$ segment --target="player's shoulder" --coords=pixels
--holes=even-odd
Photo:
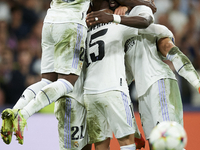
[[[133,10],[147,10],[151,9],[151,8],[145,5],[140,5],[133,7],[132,11]]]
[[[137,16],[138,15],[142,12],[143,13],[144,12],[148,12],[146,13],[151,12],[152,12],[151,8],[147,6],[143,5],[137,5],[139,6],[135,6],[130,12],[129,15],[133,16]]]

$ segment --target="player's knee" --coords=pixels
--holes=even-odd
[[[53,72],[49,72],[51,73],[42,73],[42,78],[46,79],[53,82],[57,80],[58,76],[58,74]]]
[[[134,134],[133,134],[126,136],[122,138],[118,138],[119,145],[122,146],[133,144],[135,143],[134,138]]]
[[[95,150],[108,150],[109,148],[110,142],[110,138],[107,138],[107,139],[101,142],[99,142],[95,143]]]
[[[64,79],[68,81],[69,82],[74,86],[75,82],[76,82],[79,76],[75,74],[71,74],[67,75],[59,74],[58,77],[60,79]]]

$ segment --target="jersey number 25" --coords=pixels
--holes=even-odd
[[[88,51],[89,53],[90,48],[97,44],[98,46],[98,54],[96,57],[95,54],[94,52],[89,54],[89,56],[92,62],[96,62],[97,61],[102,60],[105,55],[105,44],[103,40],[99,40],[95,42],[92,42],[93,40],[97,38],[106,34],[108,30],[109,29],[104,29],[102,30],[101,30],[91,35],[91,36],[88,48],[86,53],[86,57],[87,67],[91,64],[91,62],[89,63],[87,56]]]

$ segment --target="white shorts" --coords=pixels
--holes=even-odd
[[[175,121],[182,125],[183,125],[183,111],[182,102],[178,85],[176,80],[170,79],[161,79],[154,83],[147,91],[143,96],[139,97],[138,102],[139,100],[139,111],[141,119],[141,121],[145,135],[146,139],[149,139],[149,136],[152,130],[159,122],[166,121]]]
[[[41,73],[45,73],[54,72],[62,74],[70,74],[70,73],[74,74],[79,75],[82,67],[83,58],[84,54],[85,45],[85,41],[87,33],[87,29],[82,25],[74,23],[44,23],[42,31],[42,50],[41,69]]]
[[[86,109],[78,102],[72,98],[67,97],[63,97],[61,98],[55,102],[55,107],[54,112],[58,122],[59,142],[60,150],[79,150],[83,148],[88,142],[88,136],[86,128]]]
[[[87,123],[89,138],[89,143],[94,143],[103,141],[109,137],[112,138],[112,132],[113,132],[116,138],[121,138],[131,134],[135,133],[137,129],[136,122],[133,113],[133,109],[131,103],[130,97],[125,95],[123,92],[117,91],[110,91],[105,93],[97,94],[88,94],[84,95],[84,98],[85,106],[87,110]]]

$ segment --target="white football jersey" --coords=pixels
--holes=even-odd
[[[146,93],[147,89],[154,83],[158,80],[162,78],[170,78],[176,80],[175,75],[166,63],[163,62],[159,57],[156,43],[159,38],[166,37],[170,37],[174,35],[165,27],[160,25],[152,24],[146,29],[138,30],[138,34],[140,34],[140,36],[135,37],[128,41],[127,40],[126,47],[126,51],[125,59],[127,74],[127,79],[128,83],[131,83],[135,78],[135,83],[138,96],[139,97]],[[131,14],[135,14],[133,10]],[[139,14],[139,11],[137,11],[137,14]]]
[[[90,0],[52,0],[50,7],[47,12],[47,14],[44,20],[44,22],[53,23],[60,23],[73,22],[81,24],[85,26],[86,26],[85,18],[86,16],[87,11],[89,7]]]
[[[143,5],[137,5],[139,6],[135,6],[130,12],[129,15],[132,16],[140,16],[138,15],[146,14],[152,17],[154,23],[155,18],[154,20],[154,16],[152,10],[151,11],[150,7]]]
[[[87,59],[86,78],[84,84],[84,94],[95,94],[104,92],[112,90],[118,90],[123,92],[128,95],[128,88],[126,80],[125,72],[124,57],[125,53],[124,51],[124,47],[126,40],[138,34],[138,29],[128,27],[123,25],[112,23],[106,24],[99,24],[93,28],[89,29],[87,39],[86,61]]]
[[[157,37],[157,41],[161,38],[167,37],[172,38],[173,38],[173,33],[166,27],[162,25],[151,23],[153,24],[151,24],[145,29],[139,29],[138,32],[139,35],[143,35],[147,34],[150,35],[155,36]]]

